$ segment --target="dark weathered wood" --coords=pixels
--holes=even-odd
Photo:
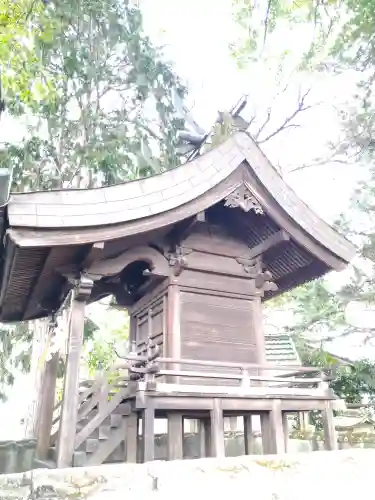
[[[252,422],[252,417],[251,413],[249,413],[244,415],[243,419],[244,423],[244,440],[245,454],[248,455],[252,455],[254,452],[254,448],[255,440],[253,435]]]
[[[57,373],[59,357],[58,354],[55,354],[46,362],[42,385],[41,404],[40,404],[37,434],[36,456],[42,460],[47,459],[48,451],[50,445],[51,433],[53,422],[53,415],[55,403],[55,397]]]
[[[213,407],[210,412],[211,430],[211,456],[220,458],[225,456],[224,435],[224,430],[223,411],[220,399],[213,399]]]
[[[322,413],[323,424],[324,432],[324,444],[326,450],[338,450],[337,442],[337,438],[336,431],[334,423],[332,406],[331,402],[327,401],[324,406]]]
[[[168,416],[168,460],[174,460],[183,458],[183,418],[181,413],[170,413]]]
[[[146,408],[142,411],[142,428],[143,450],[143,462],[153,461],[155,457],[155,436],[154,432],[155,420],[155,413],[154,408],[152,402],[148,401]]]

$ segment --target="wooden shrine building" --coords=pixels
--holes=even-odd
[[[245,132],[238,132],[221,145],[192,161],[159,175],[106,188],[12,194],[2,213],[2,257],[0,303],[0,322],[12,322],[57,315],[62,307],[70,306],[63,401],[55,407],[54,356],[47,363],[39,411],[38,454],[44,460],[53,448],[57,466],[99,464],[109,460],[116,447],[123,445],[123,461],[148,461],[154,459],[154,423],[159,417],[168,419],[168,459],[183,458],[183,421],[192,417],[199,421],[202,456],[224,456],[223,417],[242,416],[244,424],[244,453],[252,453],[251,414],[261,416],[264,453],[286,452],[285,417],[287,413],[321,409],[324,417],[327,449],[336,447],[332,415],[335,399],[327,381],[316,369],[284,366],[284,375],[267,374],[272,367],[266,362],[264,334],[262,328],[262,302],[333,270],[343,270],[355,254],[355,248],[310,210],[284,182],[256,144]],[[85,305],[112,294],[119,304],[128,310],[131,322],[129,352],[115,385],[104,378],[85,387],[80,386],[79,365],[83,336]]]

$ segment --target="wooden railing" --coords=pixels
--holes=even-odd
[[[125,356],[105,373],[98,373],[95,380],[81,381],[75,445],[76,450],[126,398],[132,395],[132,383],[143,390],[156,390],[162,392],[200,392],[249,393],[275,395],[285,394],[306,395],[314,394],[325,395],[329,389],[329,377],[318,368],[298,366],[259,365],[252,363],[240,363],[190,359],[170,358],[160,356],[158,347],[152,346],[146,354],[130,353]],[[54,407],[53,427],[51,435],[50,445],[56,445],[60,417],[61,401]],[[198,378],[200,383],[194,384]]]
[[[183,382],[181,386],[188,385],[190,380],[199,379],[199,387],[209,385],[214,381],[223,381],[225,386],[229,382],[242,390],[253,388],[259,388],[280,389],[284,388],[295,389],[316,389],[327,391],[329,387],[328,383],[331,379],[321,368],[290,365],[281,366],[268,364],[262,365],[251,363],[240,363],[190,359],[170,358],[159,356],[158,349],[154,350],[150,349],[151,355],[139,355],[135,352],[123,357],[123,362],[116,363],[117,369],[126,368],[130,375],[130,379],[146,382],[164,383],[177,382]],[[266,374],[277,370],[278,374]],[[207,368],[212,368],[212,371],[206,371]]]
[[[124,395],[124,389],[126,389],[129,378],[122,375],[121,376],[116,367],[112,367],[104,373],[98,373],[94,379],[81,381],[80,386],[80,391],[77,424],[79,424],[86,419],[92,410],[96,408],[103,414],[106,414],[103,419],[110,413],[109,409],[107,414],[105,408],[108,405],[110,409],[114,404],[112,401],[114,398],[120,402]],[[54,409],[50,442],[51,447],[55,445],[58,437],[61,407],[61,400],[55,405]],[[81,437],[77,440],[82,442]]]

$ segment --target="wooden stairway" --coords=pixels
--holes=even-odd
[[[128,389],[123,378],[118,376],[110,384],[106,375],[98,375],[94,381],[83,381],[80,385],[80,394],[75,441],[75,449],[72,462],[73,467],[92,465],[99,465],[106,463],[120,462],[125,460],[126,417],[130,414],[131,407],[128,395]],[[61,404],[59,403],[55,406],[54,413],[53,426],[50,441],[50,447],[47,461],[35,460],[35,467],[56,467],[57,461],[57,443]]]

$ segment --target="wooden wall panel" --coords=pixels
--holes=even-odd
[[[183,358],[202,359],[217,361],[226,361],[240,363],[257,363],[256,344],[252,319],[252,311],[247,300],[216,296],[187,292],[181,292],[181,348]],[[187,370],[211,372],[224,371],[228,373],[238,373],[238,370],[232,370],[225,368],[218,370],[206,367],[195,367],[188,365]],[[232,382],[212,379],[203,383],[210,384],[234,385]],[[186,379],[186,383],[202,383],[204,379]]]
[[[208,291],[218,291],[249,295],[253,295],[255,292],[255,288],[254,281],[247,278],[228,276],[211,273],[203,273],[200,271],[196,271],[185,269],[179,278],[179,285],[190,287]]]
[[[164,311],[164,293],[155,301],[155,296],[150,300],[150,304],[146,305],[135,315],[136,325],[136,333],[135,337],[137,349],[142,354],[146,352],[146,350],[149,332],[151,332],[151,338],[154,344],[160,346],[161,353],[163,356],[163,346],[164,324],[165,324],[164,315],[167,311]],[[151,326],[149,323],[151,320]]]
[[[197,227],[182,243],[182,247],[188,248],[207,253],[235,258],[240,257],[247,257],[249,254],[249,249],[246,242],[233,238],[223,227],[211,225],[201,226]]]

